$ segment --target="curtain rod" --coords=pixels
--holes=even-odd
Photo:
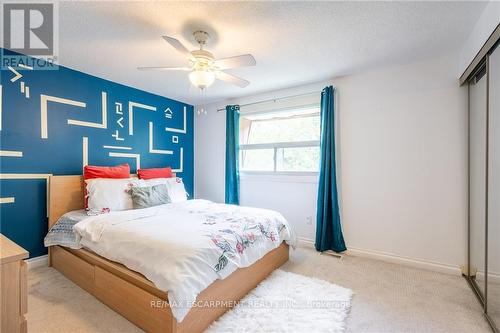
[[[311,95],[315,94],[319,94],[321,92],[317,92],[316,91],[312,92],[293,95],[277,98],[270,99],[266,100],[259,101],[245,104],[241,104],[240,107],[242,107],[259,104],[269,102],[276,102],[280,100],[288,99],[298,97]],[[221,108],[219,108],[218,107],[217,112],[220,112],[225,111],[225,107]]]

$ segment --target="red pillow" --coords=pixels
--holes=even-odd
[[[130,165],[126,164],[116,166],[112,167],[100,166],[96,166],[88,165],[84,167],[84,179],[103,178],[130,178]]]
[[[123,178],[130,178],[130,166],[126,163],[124,164],[112,167],[87,165],[84,168],[83,176],[84,180],[98,178],[112,178],[116,179]],[[86,186],[84,188],[84,205],[85,209],[88,209],[88,198]]]
[[[158,178],[172,178],[173,176],[172,170],[169,166],[164,168],[158,168],[142,169],[138,169],[137,171],[139,180],[140,179],[145,179],[143,180]]]

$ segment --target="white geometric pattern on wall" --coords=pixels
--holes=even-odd
[[[169,155],[173,154],[173,151],[171,150],[166,150],[154,149],[153,136],[153,122],[149,122],[149,152],[155,154],[164,154]]]
[[[135,108],[139,108],[151,111],[156,111],[156,107],[143,104],[135,102],[129,102],[128,106],[129,118],[129,135],[133,135],[134,131],[134,127],[133,120],[134,119],[133,114],[133,109]]]
[[[170,132],[185,134],[186,134],[187,128],[187,110],[185,106],[184,105],[183,112],[183,128],[181,129],[172,128],[168,127],[165,128],[165,131]]]
[[[41,129],[41,139],[48,139],[48,103],[50,102],[63,104],[83,108],[87,108],[87,103],[60,97],[41,94],[40,99]],[[100,123],[71,119],[66,120],[69,125],[82,126],[103,129],[107,129],[107,93],[103,91],[101,94],[101,121]],[[129,134],[133,135],[133,119],[134,108],[137,108],[152,111],[157,111],[156,107],[136,102],[128,102],[129,120]],[[155,149],[153,139],[154,135],[153,122],[148,122],[149,144],[149,153],[156,154],[174,155],[174,150],[159,149]],[[134,153],[128,153],[108,152],[109,157],[116,157],[133,158],[136,162],[136,169],[140,168],[140,154]],[[185,105],[183,108],[183,128],[179,129],[177,128],[165,127],[165,131],[170,132],[185,134],[187,130],[187,111]],[[82,166],[88,165],[88,137],[83,137],[82,141]],[[0,151],[0,156],[22,157],[22,152],[10,151]],[[106,149],[132,150],[132,147],[102,145]],[[182,172],[183,168],[183,148],[180,148],[180,165],[175,172]],[[123,115],[121,103],[115,102],[115,113],[119,115]],[[118,125],[123,128],[123,117],[119,117],[117,121]],[[172,111],[168,109],[166,118],[172,118]],[[173,135],[172,142],[178,144],[178,137]],[[120,139],[117,132],[115,139],[124,141],[124,137]]]

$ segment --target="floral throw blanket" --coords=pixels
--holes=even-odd
[[[214,267],[215,272],[219,272],[227,266],[229,259],[233,259],[237,256],[243,254],[247,248],[251,247],[256,242],[261,242],[270,241],[279,245],[283,229],[287,228],[286,221],[281,215],[269,217],[269,212],[263,215],[261,211],[257,211],[243,207],[228,205],[223,205],[212,203],[209,209],[204,211],[191,211],[192,214],[202,214],[205,221],[203,224],[213,226],[208,231],[207,235],[216,246],[220,249],[221,253]]]

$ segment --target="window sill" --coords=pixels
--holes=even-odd
[[[245,181],[256,181],[260,182],[264,181],[269,182],[298,183],[318,183],[319,177],[319,172],[276,172],[254,171],[240,171],[240,180]]]

